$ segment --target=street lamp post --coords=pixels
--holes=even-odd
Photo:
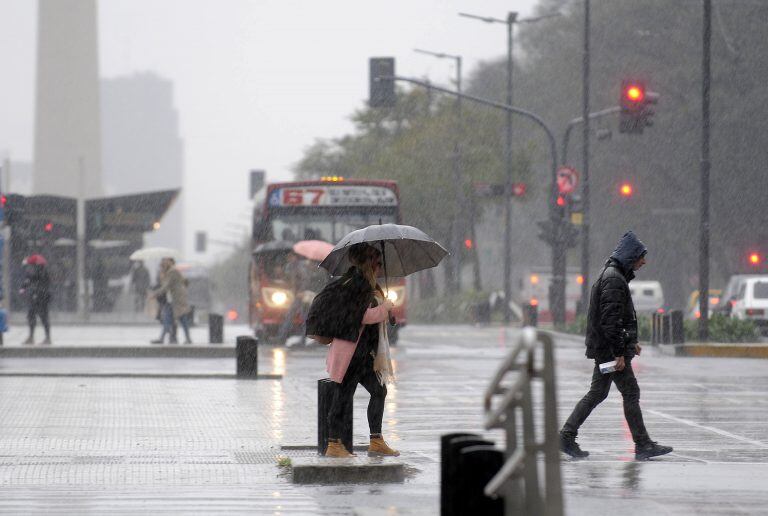
[[[709,256],[710,234],[709,212],[710,198],[710,95],[711,69],[711,19],[712,9],[711,0],[703,0],[703,41],[702,64],[702,128],[700,172],[701,176],[700,233],[699,294],[699,308],[700,314],[698,332],[700,341],[707,341],[709,337],[708,327],[709,307]]]
[[[582,279],[580,308],[582,312],[586,312],[589,292],[589,268],[590,264],[589,247],[590,217],[590,191],[589,168],[589,125],[590,115],[589,111],[590,79],[590,0],[584,0],[584,26],[582,72],[582,115],[583,123],[582,132],[582,225],[581,229],[582,233],[581,272]]]
[[[514,180],[514,176],[512,153],[513,132],[512,127],[512,112],[507,110],[506,114],[505,135],[505,166],[506,170],[504,200],[504,215],[505,219],[504,232],[504,257],[503,261],[504,273],[504,322],[509,324],[511,316],[509,303],[511,299],[511,207],[512,187]],[[506,19],[481,16],[465,13],[459,13],[460,16],[474,19],[489,23],[504,23],[507,27],[507,71],[506,106],[513,106],[513,28],[515,23],[528,23],[555,16],[559,16],[559,13],[550,14],[537,17],[517,20],[518,12],[509,12]]]
[[[454,286],[456,291],[461,291],[462,258],[461,260],[462,228],[461,214],[459,210],[462,205],[463,177],[461,163],[461,152],[460,143],[462,135],[461,114],[461,97],[458,96],[455,103],[456,117],[456,133],[454,141],[452,158],[453,168],[454,214],[452,221],[451,234],[454,270]],[[458,93],[462,92],[462,56],[419,49],[414,49],[415,52],[433,56],[442,59],[454,59],[456,64],[456,86]]]

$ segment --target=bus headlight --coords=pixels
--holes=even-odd
[[[391,287],[386,294],[387,299],[392,302],[396,306],[400,306],[404,304],[405,298],[405,287]]]
[[[263,287],[262,292],[263,298],[267,306],[271,308],[283,308],[289,306],[293,301],[293,294],[291,291],[279,288],[269,287]]]

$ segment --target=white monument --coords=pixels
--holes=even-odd
[[[102,196],[101,167],[100,112],[98,60],[97,14],[95,0],[38,0],[37,61],[33,193],[90,198]]]

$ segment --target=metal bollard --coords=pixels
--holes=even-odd
[[[214,343],[218,344],[223,343],[223,316],[219,314],[210,313],[208,317],[209,335],[209,343]]]
[[[329,427],[328,420],[328,416],[337,388],[337,384],[328,378],[318,380],[318,419],[317,423],[318,431],[318,445],[317,450],[319,455],[324,455],[327,447]],[[351,403],[348,413],[343,414],[342,433],[340,439],[349,452],[353,452],[353,408]]]
[[[523,305],[523,326],[537,327],[538,318],[537,305],[533,305],[529,303]]]
[[[663,344],[667,344],[671,343],[671,330],[670,317],[668,313],[663,313],[665,314],[661,314],[660,327],[661,325],[660,338],[660,342]]]
[[[670,343],[675,344],[681,344],[685,342],[684,326],[683,319],[683,312],[680,310],[673,310],[669,312],[670,322]]]
[[[457,491],[453,502],[455,514],[481,514],[485,516],[504,515],[504,498],[491,499],[484,494],[484,489],[487,484],[501,468],[504,462],[504,453],[493,446],[483,445],[463,447],[459,452],[459,462],[460,480],[457,484]]]
[[[466,433],[452,433],[448,434],[443,434],[440,438],[441,461],[440,464],[440,508],[448,506],[448,499],[450,495],[447,489],[447,485],[449,484],[447,470],[448,472],[448,466],[451,462],[451,458],[449,455],[450,443],[453,439],[462,438],[472,438],[477,440],[481,440],[481,438],[478,434]]]
[[[441,465],[441,516],[463,516],[468,513],[458,509],[461,502],[459,498],[462,494],[461,486],[468,481],[465,470],[463,471],[459,455],[462,449],[474,446],[493,446],[492,442],[471,434],[465,437],[456,437],[448,439],[444,452],[441,449],[441,455],[444,459]]]
[[[255,378],[258,374],[258,341],[254,337],[248,336],[238,336],[236,339],[236,376],[246,378]]]

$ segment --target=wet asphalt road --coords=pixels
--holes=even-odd
[[[316,380],[324,376],[324,349],[261,348],[260,371],[285,374],[282,380],[247,381],[146,378],[49,377],[45,373],[233,373],[234,359],[188,358],[3,358],[0,362],[0,511],[13,512],[103,513],[108,512],[241,512],[272,514],[372,514],[383,508],[390,514],[437,514],[439,490],[439,434],[457,431],[480,432],[499,442],[502,434],[482,432],[481,396],[493,371],[512,345],[519,331],[497,328],[413,326],[404,330],[401,343],[393,352],[399,379],[386,400],[384,434],[411,469],[405,484],[326,486],[294,486],[277,464],[277,457],[310,453],[280,451],[280,445],[313,445],[316,439]],[[665,357],[649,348],[634,362],[646,424],[653,439],[675,447],[675,453],[649,462],[634,462],[633,448],[616,389],[583,426],[579,442],[592,453],[588,460],[562,462],[567,514],[694,514],[765,514],[768,501],[765,480],[768,476],[768,360]],[[591,366],[578,339],[560,338],[556,350],[559,411],[561,422],[588,388]],[[55,345],[144,345],[156,333],[154,328],[120,327],[108,328],[56,328]],[[366,441],[365,392],[361,388],[355,400],[355,441]],[[10,373],[41,373],[38,377],[16,377]],[[5,342],[12,346],[20,335],[10,334]]]

